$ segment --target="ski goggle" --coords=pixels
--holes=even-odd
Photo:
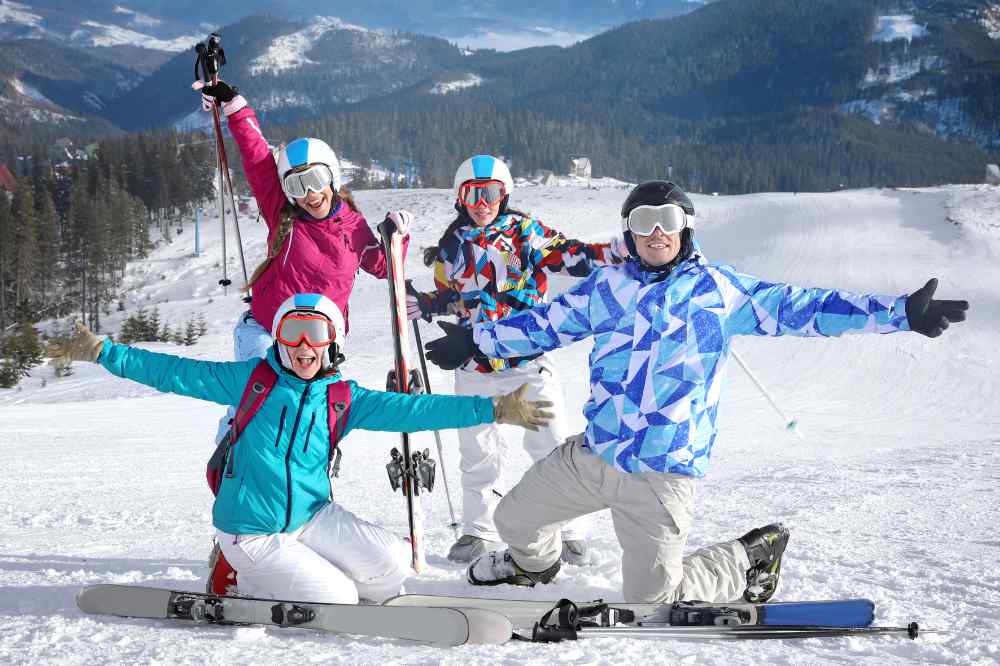
[[[336,337],[333,325],[325,316],[300,313],[292,313],[282,318],[279,324],[277,332],[277,341],[288,347],[297,347],[304,343],[310,347],[315,348],[323,347],[335,342]]]
[[[652,234],[655,228],[659,227],[664,234],[676,234],[683,230],[688,224],[687,215],[681,206],[674,204],[664,204],[655,206],[647,205],[642,205],[635,208],[630,212],[626,221],[626,228],[639,236],[647,236]]]
[[[462,184],[459,190],[458,198],[459,204],[469,207],[489,207],[500,202],[506,194],[505,186],[502,182],[494,180],[477,182],[473,181]]]
[[[329,167],[323,164],[314,164],[303,170],[289,172],[282,180],[282,188],[287,195],[296,198],[305,197],[308,191],[320,192],[332,183],[333,175]]]

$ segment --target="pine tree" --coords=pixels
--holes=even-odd
[[[14,302],[20,304],[29,300],[34,296],[34,279],[38,266],[38,248],[36,230],[36,218],[32,190],[32,181],[27,177],[18,180],[18,186],[13,198],[11,210],[13,226],[13,240],[12,244],[13,260]]]
[[[182,345],[191,346],[195,344],[198,338],[198,327],[195,318],[191,317],[187,322],[184,329],[184,333],[181,342]]]
[[[13,228],[9,201],[5,194],[0,193],[0,330],[6,328],[9,318],[13,317],[13,312],[9,312],[8,306],[13,295],[9,290],[13,277],[13,259],[14,255],[11,251],[13,243]]]
[[[163,338],[160,337],[160,314],[157,306],[154,306],[147,319],[147,324],[141,339],[147,341],[159,341]]]
[[[43,351],[38,334],[29,318],[31,308],[25,302],[18,305],[17,322],[13,329],[0,340],[0,386],[9,388],[16,384],[22,376],[30,376],[30,369],[43,361]]]
[[[96,222],[93,203],[86,190],[78,180],[74,185],[70,199],[68,222],[63,238],[63,247],[67,281],[67,295],[75,296],[82,320],[88,324],[89,304],[94,272],[90,264],[90,244]]]
[[[38,259],[36,281],[38,285],[41,302],[45,305],[50,303],[50,294],[55,291],[54,286],[59,284],[59,257],[58,216],[52,197],[47,190],[35,193],[38,239]]]

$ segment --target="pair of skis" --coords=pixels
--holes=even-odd
[[[387,218],[377,226],[386,253],[390,314],[393,338],[394,366],[388,377],[386,390],[405,393],[422,393],[430,391],[419,331],[415,321],[413,327],[423,373],[409,367],[410,345],[406,299],[407,286],[404,277],[402,240],[393,223]],[[412,549],[412,567],[418,574],[425,569],[423,522],[423,512],[420,500],[421,490],[432,492],[436,474],[436,465],[428,449],[411,451],[409,433],[401,433],[401,449],[392,448],[387,470],[392,490],[401,490],[406,500],[410,544]],[[451,528],[457,527],[446,476],[443,467],[441,471],[452,519]],[[442,452],[440,434],[435,432],[439,459]]]
[[[225,625],[264,625],[406,640],[439,646],[474,644],[502,644],[512,640],[547,642],[604,637],[682,640],[748,640],[890,635],[916,637],[919,631],[915,622],[906,627],[873,627],[874,604],[866,599],[755,604],[743,603],[608,604],[600,601],[574,603],[563,599],[559,603],[426,595],[401,595],[380,606],[313,603],[223,596],[128,585],[96,585],[86,587],[77,595],[77,604],[84,613],[139,618],[176,620]]]

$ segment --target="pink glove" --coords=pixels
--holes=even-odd
[[[247,101],[243,96],[238,94],[238,88],[232,87],[220,80],[216,84],[211,85],[199,80],[192,84],[192,89],[202,92],[202,106],[205,111],[210,111],[218,103],[221,107],[223,114],[227,117],[247,106]]]
[[[417,296],[409,293],[406,297],[407,313],[408,319],[413,320],[421,318],[423,314],[420,308]]]

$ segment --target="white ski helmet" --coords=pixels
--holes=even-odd
[[[282,181],[289,171],[305,165],[318,163],[326,165],[330,169],[333,178],[331,186],[335,193],[341,188],[341,173],[339,161],[337,156],[327,143],[319,139],[306,137],[297,139],[287,144],[280,152],[277,159],[277,169],[279,177]],[[285,195],[291,203],[295,203],[293,198]]]
[[[283,318],[294,312],[314,314],[320,314],[330,321],[333,327],[334,340],[325,351],[320,363],[323,371],[332,369],[344,360],[341,350],[346,333],[344,319],[341,311],[337,304],[327,297],[319,294],[310,294],[306,293],[290,296],[280,305],[274,316],[271,333],[272,338],[275,342],[281,364],[286,368],[291,369],[292,365],[286,346],[278,342],[278,330]]]
[[[506,164],[498,158],[488,155],[475,155],[464,161],[457,169],[454,179],[455,198],[459,197],[459,191],[462,184],[471,180],[496,180],[503,183],[508,195],[512,192],[514,184],[511,174]]]

